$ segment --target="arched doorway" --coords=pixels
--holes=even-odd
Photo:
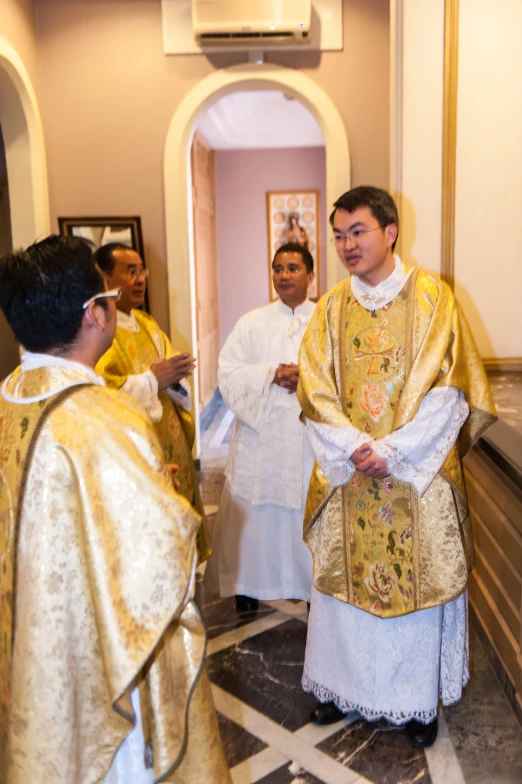
[[[5,205],[3,217],[10,221],[9,241],[2,243],[2,253],[14,248],[24,247],[48,234],[50,228],[44,144],[41,123],[36,97],[24,65],[17,53],[6,39],[0,37],[0,126],[3,138],[2,151],[2,164],[5,160],[5,168],[2,192],[9,203]],[[0,360],[0,379],[11,372],[19,361],[18,348],[11,331],[0,313],[0,342],[2,349]]]
[[[170,328],[174,344],[181,349],[194,351],[197,344],[196,322],[194,258],[192,223],[192,201],[190,167],[190,150],[196,122],[199,115],[218,99],[234,91],[282,89],[297,99],[314,115],[324,135],[326,154],[326,192],[327,204],[332,204],[339,195],[350,188],[350,166],[349,145],[344,124],[335,105],[327,94],[311,79],[298,71],[271,64],[243,64],[220,70],[201,81],[184,99],[173,116],[166,138],[164,162],[167,260],[168,267]],[[327,286],[331,287],[344,276],[334,248],[329,247],[327,254]],[[194,412],[198,429],[198,411]]]
[[[42,126],[36,96],[28,74],[20,57],[8,41],[0,36],[0,121],[3,131],[9,185],[12,240],[14,247],[25,246],[47,235],[50,229],[46,163]]]

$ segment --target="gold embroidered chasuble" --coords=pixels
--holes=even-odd
[[[204,665],[206,638],[203,623],[191,597],[196,556],[196,534],[200,521],[187,502],[173,490],[156,434],[141,405],[109,388],[88,385],[61,401],[56,393],[65,387],[91,382],[81,371],[54,366],[22,372],[19,367],[6,383],[6,391],[21,403],[0,400],[0,784],[101,784],[114,755],[135,721],[129,693],[139,686],[146,744],[151,753],[156,780],[186,784],[230,782]],[[29,443],[44,409],[47,416],[31,448],[29,469],[21,474]],[[22,402],[42,394],[49,396],[41,402]]]
[[[165,456],[166,463],[177,463],[179,467],[176,477],[180,484],[180,493],[196,510],[203,520],[198,534],[198,563],[203,562],[211,553],[210,537],[207,529],[197,476],[191,451],[194,442],[195,430],[191,415],[173,402],[165,390],[159,390],[159,397],[163,411],[161,420],[155,425]],[[118,389],[122,387],[129,375],[144,373],[157,359],[170,358],[175,354],[168,338],[151,316],[139,310],[134,310],[133,314],[139,327],[139,333],[128,330],[118,325],[115,338],[110,349],[99,361],[95,369],[105,380],[108,385]]]
[[[314,556],[314,586],[322,592],[381,617],[394,617],[448,602],[462,593],[467,583],[468,570],[474,567],[473,544],[461,460],[475,441],[495,420],[495,411],[483,367],[469,329],[449,287],[435,276],[416,269],[394,300],[376,311],[366,310],[353,296],[349,279],[335,287],[318,304],[301,346],[298,397],[304,416],[317,423],[338,427],[354,426],[376,441],[412,420],[422,400],[430,389],[451,385],[463,392],[471,412],[438,475],[420,498],[409,484],[392,478],[371,479],[356,470],[347,485],[337,488],[331,487],[316,461],[311,477],[304,520],[304,537]]]

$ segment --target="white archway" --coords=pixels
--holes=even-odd
[[[4,137],[9,189],[13,247],[24,247],[50,233],[50,224],[46,161],[42,125],[36,96],[29,76],[21,58],[6,38],[0,37],[0,122]]]
[[[221,97],[231,92],[249,90],[283,90],[297,99],[312,113],[321,128],[325,142],[326,160],[326,204],[331,205],[341,194],[350,188],[351,180],[349,145],[345,127],[336,106],[320,86],[299,71],[272,64],[249,64],[245,63],[220,70],[203,79],[183,100],[172,118],[166,138],[164,161],[167,266],[168,272],[170,329],[174,345],[180,349],[195,352],[197,347],[195,280],[192,222],[192,187],[190,167],[190,149],[198,116]],[[327,255],[327,288],[331,287],[345,276],[334,248],[329,245]],[[196,426],[199,440],[199,420],[196,400]],[[197,370],[194,381],[197,386]]]

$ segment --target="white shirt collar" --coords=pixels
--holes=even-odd
[[[131,332],[138,333],[140,329],[139,325],[135,317],[133,309],[129,314],[117,309],[117,326],[121,328]]]
[[[280,312],[285,314],[292,318],[305,316],[308,317],[310,316],[310,310],[315,305],[308,299],[307,299],[292,311],[290,307],[285,304],[279,299],[276,303]]]
[[[355,275],[351,275],[351,288],[354,295],[357,300],[362,306],[368,310],[375,310],[383,307],[393,300],[402,289],[413,271],[411,268],[407,273],[404,265],[398,255],[394,255],[395,266],[394,270],[389,277],[374,287],[368,285],[364,283]]]

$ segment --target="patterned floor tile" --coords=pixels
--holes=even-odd
[[[323,780],[317,778],[311,774],[305,771],[295,763],[289,763],[264,777],[255,784],[324,784]]]
[[[411,784],[431,784],[426,758],[422,750],[414,750],[405,731],[383,720],[378,722],[369,722],[360,719],[316,746],[342,764],[356,771],[376,784]]]
[[[231,768],[267,748],[266,744],[226,717],[218,713],[218,721],[228,766]]]
[[[213,682],[292,732],[307,724],[310,711],[315,705],[315,699],[301,690],[301,680],[307,627],[300,621],[292,619],[271,629],[249,638],[238,644],[209,656],[207,663],[210,678]]]

